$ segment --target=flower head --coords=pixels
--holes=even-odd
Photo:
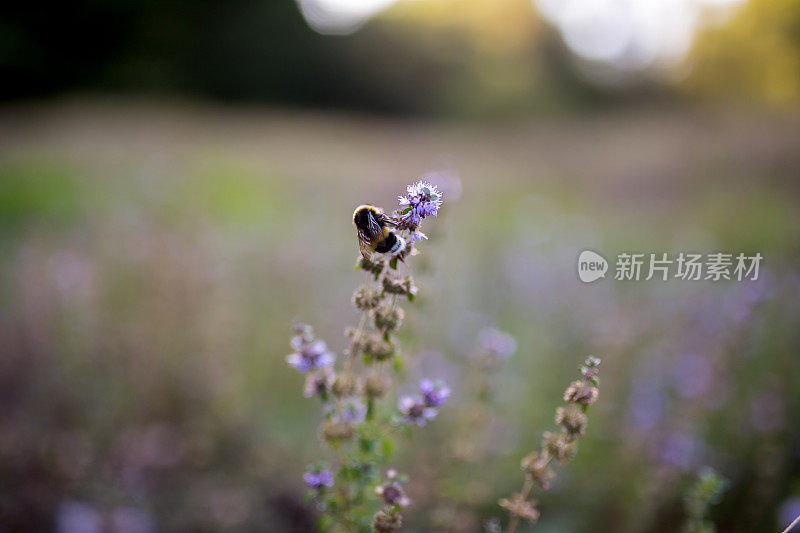
[[[328,408],[331,415],[331,421],[336,423],[351,424],[359,424],[365,420],[367,408],[360,399],[354,398],[344,398],[337,407],[333,405]]]
[[[450,394],[450,390],[448,386],[439,380],[435,381],[428,379],[424,379],[419,382],[419,389],[425,404],[428,407],[437,408],[442,406]]]
[[[418,182],[407,186],[407,194],[398,197],[400,208],[399,214],[400,222],[397,226],[401,229],[409,229],[412,233],[411,238],[412,242],[426,237],[418,229],[422,220],[429,216],[438,216],[438,211],[442,204],[442,195],[436,186],[424,181],[418,181]]]
[[[411,503],[410,500],[404,493],[401,485],[402,479],[398,477],[397,472],[391,469],[386,472],[386,482],[375,489],[376,494],[380,496],[386,505],[405,507]]]
[[[399,400],[398,407],[403,419],[406,423],[413,424],[420,426],[424,426],[428,420],[433,419],[437,413],[436,409],[428,406],[423,398],[419,396],[404,396]]]
[[[296,369],[301,373],[305,373],[312,369],[330,366],[334,363],[335,357],[332,353],[328,351],[325,342],[321,340],[314,340],[308,343],[296,336],[293,340],[292,345],[295,351],[287,356],[286,360],[288,364]]]
[[[499,500],[498,504],[512,515],[531,522],[534,522],[538,520],[540,513],[535,507],[536,503],[535,501],[528,501],[522,493],[516,493],[510,499],[506,498]]]
[[[595,402],[599,393],[598,389],[592,385],[580,380],[577,380],[572,382],[565,392],[563,398],[567,402],[580,404],[584,406],[588,406]]]
[[[313,489],[319,490],[323,488],[329,488],[333,486],[334,482],[334,478],[332,473],[330,470],[323,468],[317,468],[304,473],[302,477],[307,486]]]
[[[308,398],[319,395],[324,401],[330,392],[334,381],[334,374],[330,368],[324,367],[315,372],[307,374],[305,381],[303,395]]]
[[[599,372],[600,359],[593,356],[589,356],[581,367],[581,374],[584,379],[591,380],[596,377]]]

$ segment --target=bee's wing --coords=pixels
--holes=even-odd
[[[360,252],[363,257],[367,258],[372,254],[371,240],[367,234],[364,231],[358,230],[358,241]]]
[[[358,236],[359,246],[362,256],[367,257],[371,255],[373,246],[383,235],[383,229],[374,216],[367,216],[367,226],[366,230],[358,229]]]

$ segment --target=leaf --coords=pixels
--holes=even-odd
[[[395,270],[397,269],[397,263],[398,259],[397,257],[394,257],[390,260],[389,265],[391,269]]]
[[[388,437],[383,437],[381,444],[382,449],[382,453],[385,458],[388,458],[392,456],[394,452],[394,441]]]
[[[409,292],[407,295],[407,298],[409,302],[413,302],[415,298],[415,296],[413,293]]]
[[[408,213],[413,209],[411,208],[413,207],[409,206],[407,207],[401,211],[401,215],[404,215]]]

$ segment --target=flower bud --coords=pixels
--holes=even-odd
[[[348,440],[353,437],[354,431],[352,424],[340,421],[328,420],[323,423],[322,430],[323,437],[329,442],[344,441]]]
[[[367,397],[373,399],[377,399],[383,397],[388,389],[390,383],[389,379],[377,373],[372,373],[367,378],[364,384],[364,391]]]
[[[539,517],[539,512],[535,507],[535,501],[527,501],[522,494],[518,493],[513,495],[511,499],[502,499],[498,502],[500,506],[508,511],[512,515],[531,522],[535,522]]]
[[[396,331],[400,326],[404,317],[404,311],[400,308],[395,308],[381,307],[383,308],[378,308],[373,311],[373,319],[375,327],[384,333],[384,334]]]
[[[379,510],[374,516],[372,526],[377,533],[393,533],[398,530],[399,530],[402,524],[402,516],[398,513],[393,511]]]
[[[353,293],[352,301],[355,307],[361,310],[368,310],[377,307],[380,303],[382,298],[379,292],[370,290],[367,286],[361,286]]]
[[[338,374],[334,380],[331,389],[333,395],[339,398],[354,396],[358,387],[358,382],[356,378],[343,374]]]

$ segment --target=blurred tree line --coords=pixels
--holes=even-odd
[[[309,28],[293,0],[106,0],[79,0],[73,3],[11,4],[4,11],[0,25],[0,71],[6,81],[0,88],[0,98],[5,100],[72,91],[94,91],[194,95],[226,101],[241,100],[291,105],[354,108],[393,113],[498,116],[602,103],[633,96],[663,96],[664,82],[641,78],[625,87],[596,87],[583,79],[556,31],[541,22],[529,0],[439,0],[435,2],[400,2],[348,36],[323,36]],[[797,0],[753,0],[729,25],[705,33],[693,55],[702,69],[695,69],[686,84],[691,92],[742,94],[748,98],[796,102],[800,87],[800,8]]]
[[[796,105],[800,103],[800,0],[750,0],[726,24],[706,30],[697,39],[690,58],[693,68],[686,85],[692,91],[713,97],[721,95],[749,101],[763,101],[780,105]]]

